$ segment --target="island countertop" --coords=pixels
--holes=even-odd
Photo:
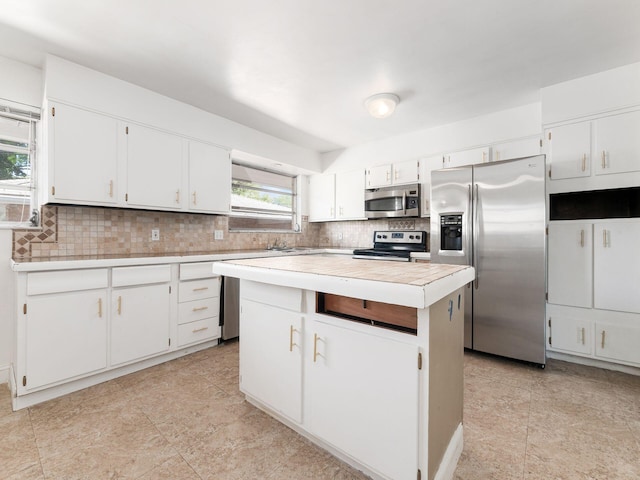
[[[214,273],[223,275],[279,285],[337,294],[418,308],[425,308],[456,289],[473,280],[474,276],[474,269],[468,266],[439,264],[387,261],[345,258],[329,258],[318,256],[308,255],[273,258],[258,258],[217,262],[213,266]]]

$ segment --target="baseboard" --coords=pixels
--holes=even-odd
[[[640,376],[640,368],[601,360],[588,357],[584,357],[547,350],[546,354],[548,359],[550,358],[584,365],[596,367],[609,370],[617,371],[633,375]]]

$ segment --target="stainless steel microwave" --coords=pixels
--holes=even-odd
[[[365,190],[365,214],[367,218],[406,217],[416,217],[420,216],[420,184],[411,184],[409,185],[386,187]]]

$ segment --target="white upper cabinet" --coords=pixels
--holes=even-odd
[[[447,168],[463,166],[489,162],[490,160],[490,151],[489,147],[482,147],[473,149],[455,152],[444,155],[443,162],[443,168]]]
[[[638,254],[638,245],[640,238],[640,219],[625,220],[598,222],[594,224],[594,307],[600,309],[640,313],[640,254]]]
[[[335,178],[334,174],[318,174],[309,177],[309,221],[323,221],[335,219]]]
[[[118,149],[118,122],[114,118],[58,103],[50,103],[48,110],[48,131],[49,187],[46,198],[53,202],[90,204],[95,205],[115,205],[118,201],[117,161]]]
[[[364,170],[357,170],[348,172],[341,172],[334,174],[324,174],[314,175],[309,178],[309,221],[352,220],[365,218],[364,209]]]
[[[538,137],[533,137],[531,138],[523,139],[492,145],[492,161],[499,161],[526,157],[538,155],[541,153],[541,139]]]
[[[592,308],[592,280],[593,276],[592,253],[593,246],[592,233],[593,227],[591,223],[579,223],[575,222],[563,223],[552,222],[549,226],[548,245],[548,303],[588,308]]]
[[[595,123],[595,175],[610,174],[640,171],[640,111],[600,118]]]
[[[231,181],[231,163],[229,152],[221,148],[196,141],[189,141],[188,172],[189,189],[188,209],[191,211],[217,213],[228,213],[230,209]]]
[[[582,177],[586,177],[590,175],[591,156],[591,122],[583,122],[574,124],[559,126],[545,131],[545,137],[548,143],[548,150],[549,155],[548,162],[551,168],[550,177],[553,180]]]
[[[357,171],[335,173],[335,205],[336,219],[343,220],[363,219],[365,216],[364,207],[365,175],[363,170],[355,170]]]
[[[182,173],[183,141],[181,137],[138,125],[129,124],[127,138],[127,205],[152,208],[157,207],[164,209],[181,209],[185,195],[182,189]]]
[[[417,183],[419,180],[419,167],[417,159],[401,162],[373,167],[368,168],[366,172],[366,188],[375,188],[394,185]]]

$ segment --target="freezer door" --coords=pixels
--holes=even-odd
[[[477,270],[477,279],[474,283],[473,328],[473,349],[541,364],[545,362],[545,211],[544,155],[512,161],[474,166],[474,190],[475,266]]]
[[[431,205],[430,244],[431,262],[438,263],[472,265],[472,218],[471,214],[472,176],[473,171],[471,167],[463,167],[431,171]],[[461,215],[462,227],[462,232],[461,250],[443,249],[442,219],[447,217]],[[465,289],[465,311],[464,344],[465,348],[472,348],[472,294],[471,283]]]

